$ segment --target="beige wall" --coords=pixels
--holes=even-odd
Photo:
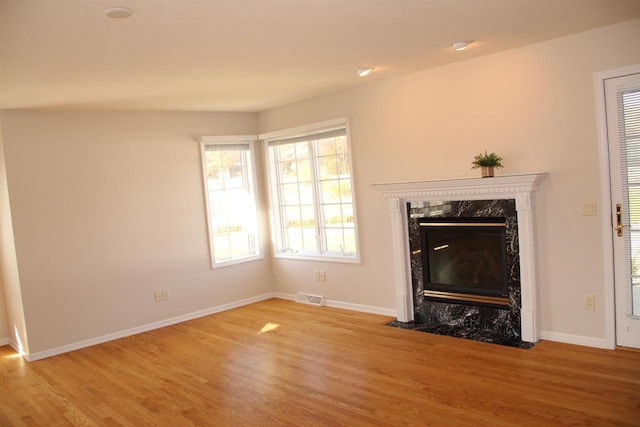
[[[371,183],[474,177],[469,162],[480,150],[498,151],[507,166],[498,173],[550,172],[538,195],[538,244],[542,330],[591,337],[604,337],[602,218],[579,216],[581,200],[601,200],[593,73],[640,62],[640,20],[391,79],[256,114],[228,113],[38,112],[0,111],[11,211],[2,203],[3,276],[7,309],[7,328],[28,336],[29,352],[36,353],[271,292],[313,292],[337,301],[393,309],[395,300],[389,217],[385,200],[370,187]],[[344,116],[351,118],[351,127],[362,261],[361,265],[268,259],[210,271],[197,136],[267,132]],[[153,303],[153,289],[170,288],[170,301]],[[590,293],[596,296],[596,311],[585,311],[582,298]],[[315,282],[313,269],[326,269],[327,282]]]
[[[0,279],[0,342],[4,341],[4,340],[9,338],[8,317],[6,311],[6,307],[4,295],[4,287]]]
[[[5,334],[0,334],[0,338],[9,338],[12,345],[19,351],[28,352],[27,332],[25,322],[16,256],[10,204],[9,200],[2,133],[0,128],[0,271],[2,296],[0,294],[0,326],[4,324]]]
[[[256,134],[256,115],[243,113],[24,112],[6,111],[0,113],[2,127],[18,266],[25,318],[28,326],[30,352],[35,353],[272,292],[270,261],[262,260],[215,270],[210,269],[198,136],[203,135]],[[170,300],[160,303],[153,302],[153,289],[170,289]]]
[[[605,336],[602,217],[580,217],[580,202],[601,199],[594,89],[594,72],[640,63],[640,19],[617,25],[362,86],[354,89],[266,111],[259,114],[260,132],[266,132],[343,116],[350,116],[362,261],[361,265],[327,264],[282,260],[274,260],[274,277],[277,291],[291,293],[302,291],[320,293],[331,299],[381,307],[394,308],[393,273],[390,224],[386,201],[369,186],[373,183],[476,177],[479,171],[469,169],[474,154],[486,149],[502,154],[506,166],[499,174],[546,172],[550,174],[537,196],[538,246],[541,324],[543,331],[599,338]],[[327,283],[314,282],[312,272],[316,268],[327,269]],[[596,311],[585,311],[584,295],[596,295]]]

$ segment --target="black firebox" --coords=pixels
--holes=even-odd
[[[419,218],[423,270],[424,294],[425,299],[466,304],[480,305],[509,308],[506,239],[507,222],[505,218],[486,218],[482,217],[466,218]]]

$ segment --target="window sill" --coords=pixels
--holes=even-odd
[[[360,260],[359,256],[349,256],[331,255],[327,255],[296,253],[278,253],[273,256],[279,259],[304,260],[312,261],[346,263],[360,264]]]
[[[229,266],[260,260],[265,258],[263,255],[254,255],[256,256],[251,256],[243,258],[235,259],[227,261],[217,262],[211,261],[211,268],[212,270]]]

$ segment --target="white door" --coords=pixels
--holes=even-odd
[[[607,134],[609,150],[611,192],[613,248],[614,258],[615,300],[616,344],[620,346],[640,348],[640,74],[632,74],[626,76],[607,79],[604,81]]]

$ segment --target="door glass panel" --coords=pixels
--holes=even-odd
[[[624,223],[629,224],[630,229],[628,245],[625,251],[630,255],[631,281],[630,285],[631,311],[632,316],[640,316],[640,89],[619,93],[618,100],[618,105],[620,117],[619,138],[622,148],[621,152],[625,157],[622,162],[626,169],[627,189],[626,200],[627,208],[623,214],[625,218]]]

